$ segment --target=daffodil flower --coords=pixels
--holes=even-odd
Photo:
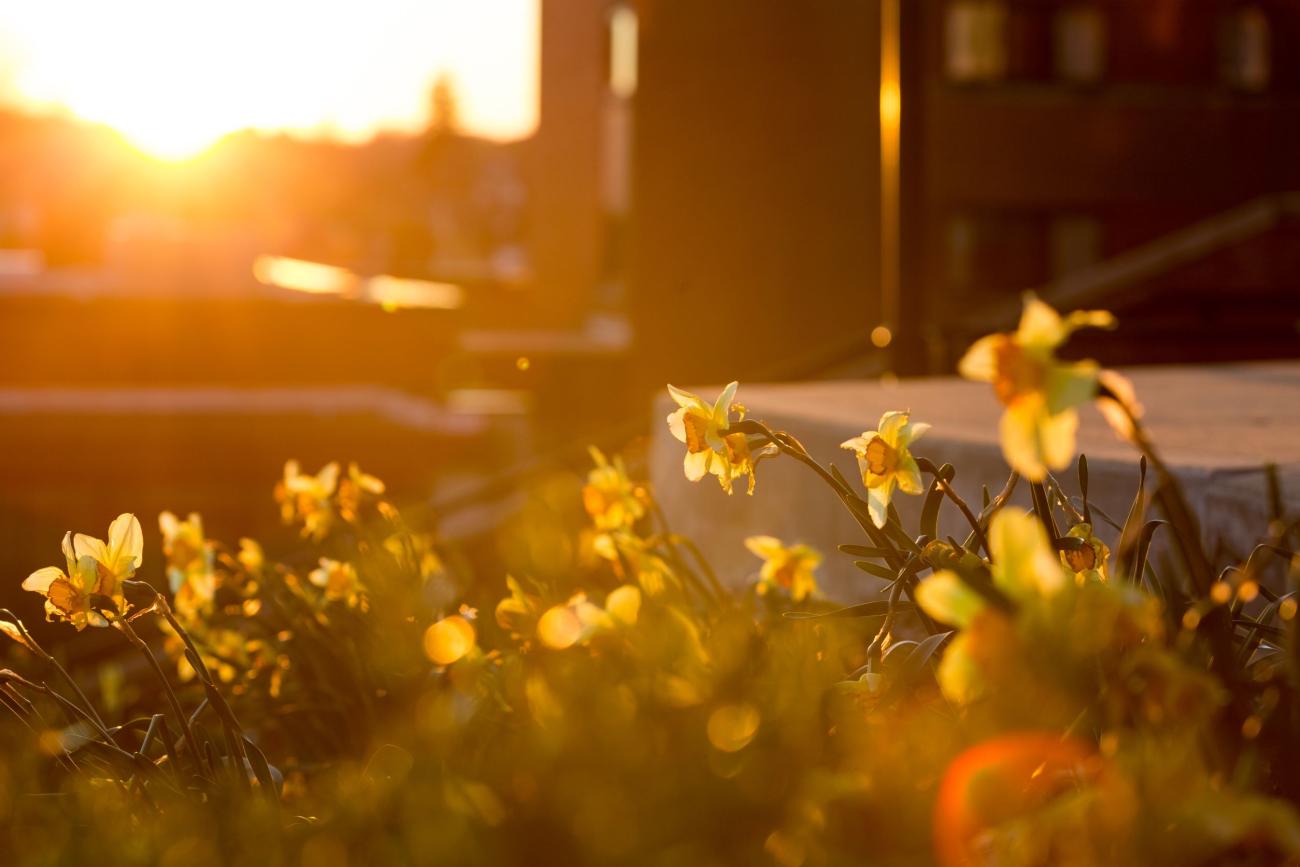
[[[281,507],[282,517],[286,524],[297,520],[303,523],[302,534],[319,540],[327,534],[333,522],[334,514],[331,500],[338,486],[339,467],[336,462],[329,463],[314,476],[301,473],[299,464],[295,459],[285,463],[283,481],[276,485],[275,496]]]
[[[340,515],[345,521],[354,522],[359,519],[364,497],[379,497],[385,493],[386,487],[383,481],[374,476],[361,471],[357,463],[350,462],[347,473],[337,484],[337,499]]]
[[[808,545],[800,543],[787,547],[778,539],[770,536],[750,536],[745,541],[746,548],[764,561],[760,571],[757,592],[764,594],[777,590],[787,593],[796,604],[818,593],[818,589],[814,573],[823,561],[822,554]]]
[[[159,524],[163,539],[163,548],[167,563],[167,574],[178,612],[190,618],[210,608],[215,595],[216,579],[214,568],[214,551],[204,534],[200,515],[192,512],[184,522],[168,510],[159,515]]]
[[[683,469],[688,480],[697,481],[711,473],[715,475],[724,491],[731,494],[733,478],[748,476],[748,493],[752,494],[755,486],[755,466],[760,459],[776,453],[776,446],[766,446],[756,452],[750,449],[745,435],[740,433],[728,434],[722,433],[732,424],[732,412],[741,420],[744,416],[744,408],[733,401],[739,383],[731,382],[711,406],[698,396],[669,385],[667,389],[679,408],[668,416],[667,421],[672,435],[687,446]]]
[[[918,584],[915,601],[935,620],[962,629],[946,650],[939,668],[939,682],[946,696],[959,703],[966,703],[983,694],[984,686],[980,673],[983,645],[999,642],[1010,630],[1008,618],[953,571],[942,569]],[[989,543],[993,555],[989,570],[993,585],[1014,602],[1021,603],[1050,598],[1067,586],[1067,572],[1052,549],[1042,525],[1032,514],[1005,507],[993,516],[989,529]]]
[[[43,594],[47,620],[66,620],[79,631],[88,625],[100,627],[109,625],[109,620],[100,611],[108,609],[118,616],[126,611],[123,582],[132,577],[142,561],[143,539],[140,524],[133,514],[121,514],[109,525],[108,542],[82,534],[67,533],[61,544],[68,568],[46,567],[35,571],[24,580],[22,589]]]
[[[1110,554],[1109,548],[1094,535],[1091,524],[1084,522],[1077,523],[1068,531],[1067,536],[1084,540],[1084,546],[1077,549],[1063,549],[1060,555],[1062,563],[1073,573],[1077,582],[1081,583],[1091,580],[1108,581],[1108,561]]]
[[[583,507],[599,530],[609,531],[630,527],[645,515],[645,507],[639,487],[631,481],[621,458],[617,456],[611,461],[598,449],[592,446],[589,450],[595,466],[587,475],[587,481],[582,490]]]
[[[351,563],[324,558],[320,558],[320,567],[311,572],[308,577],[312,584],[323,589],[325,602],[343,602],[349,607],[358,607],[364,600],[364,589],[356,569]]]
[[[863,482],[868,491],[868,507],[873,523],[878,527],[884,527],[888,516],[888,509],[894,487],[908,494],[921,494],[924,489],[919,468],[910,451],[910,446],[930,429],[929,423],[911,422],[909,412],[894,411],[883,414],[876,431],[868,431],[841,444],[842,448],[853,451],[857,458]]]
[[[972,345],[958,364],[959,373],[968,379],[990,382],[1005,410],[1000,423],[1001,446],[1008,463],[1030,481],[1043,481],[1049,470],[1065,468],[1073,457],[1078,420],[1076,407],[1096,398],[1100,369],[1095,361],[1063,362],[1055,358],[1055,350],[1076,330],[1083,327],[1114,328],[1115,318],[1107,311],[1076,311],[1063,318],[1055,310],[1028,292],[1017,332],[985,336]]]

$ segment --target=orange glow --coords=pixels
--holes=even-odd
[[[312,294],[329,294],[349,296],[355,293],[357,285],[357,277],[344,268],[292,258],[263,255],[255,260],[253,268],[255,279],[264,284]]]
[[[378,0],[365,4],[324,4],[301,0],[232,0],[218,7],[181,0],[122,0],[112,3],[86,3],[75,0],[43,0],[0,7],[1,101],[26,109],[64,111],[117,128],[140,148],[160,158],[179,159],[196,154],[226,134],[246,128],[363,140],[382,130],[417,131],[427,124],[431,84],[442,71],[452,75],[460,99],[459,116],[468,131],[500,139],[527,135],[536,123],[537,0]]]

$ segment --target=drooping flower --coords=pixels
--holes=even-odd
[[[1049,470],[1065,468],[1073,457],[1078,420],[1076,408],[1097,397],[1100,369],[1095,361],[1063,362],[1056,359],[1055,351],[1075,330],[1085,327],[1112,328],[1116,320],[1107,311],[1076,311],[1063,318],[1048,305],[1027,292],[1018,330],[1011,334],[993,334],[980,339],[971,346],[958,364],[959,373],[969,379],[992,383],[998,399],[1006,408],[999,426],[1003,453],[1011,466],[1031,481],[1042,481]]]
[[[599,530],[609,531],[630,527],[645,515],[645,505],[639,488],[629,477],[621,457],[617,456],[611,461],[598,449],[593,446],[588,449],[595,466],[587,475],[587,481],[582,490],[583,507]]]
[[[323,589],[325,602],[341,602],[350,607],[357,607],[363,603],[365,590],[356,569],[351,563],[324,558],[320,558],[320,566],[311,572],[308,577],[312,584]]]
[[[285,465],[283,480],[275,487],[275,496],[281,507],[282,517],[285,523],[302,522],[302,535],[319,540],[327,534],[334,520],[334,512],[331,500],[338,486],[339,466],[335,461],[327,464],[315,476],[300,473],[300,464],[295,460],[288,460]]]
[[[1077,549],[1065,549],[1060,552],[1061,560],[1080,583],[1090,580],[1108,581],[1108,560],[1111,553],[1107,545],[1094,535],[1092,525],[1083,521],[1076,524],[1067,532],[1067,536],[1084,540],[1084,546]]]
[[[184,522],[169,510],[159,515],[159,524],[163,539],[163,548],[167,563],[167,574],[178,612],[189,618],[211,607],[216,592],[215,557],[213,548],[204,535],[201,516],[192,512]]]
[[[776,453],[776,447],[769,445],[755,452],[750,449],[743,433],[723,434],[731,424],[733,412],[737,414],[736,421],[744,419],[744,408],[733,401],[739,383],[731,382],[711,406],[696,395],[669,385],[668,390],[679,408],[669,415],[667,421],[673,436],[688,446],[683,469],[688,480],[697,481],[711,473],[715,475],[724,491],[731,494],[733,478],[748,475],[748,493],[753,494],[755,482],[754,467],[759,460]]]
[[[787,547],[778,538],[760,535],[748,537],[745,541],[746,548],[764,561],[760,570],[757,591],[761,594],[777,591],[790,594],[791,600],[797,603],[817,594],[818,588],[814,573],[823,560],[822,554],[808,545],[801,543]]]
[[[107,543],[94,537],[68,532],[61,543],[68,569],[46,567],[33,572],[22,584],[23,589],[44,595],[47,620],[66,620],[79,631],[88,626],[108,626],[110,621],[100,612],[106,610],[119,616],[127,611],[123,582],[132,577],[142,561],[143,539],[140,524],[133,514],[121,514],[110,524]]]
[[[930,429],[930,424],[910,421],[910,413],[903,411],[891,411],[881,416],[877,431],[868,431],[841,444],[842,448],[853,451],[857,458],[864,486],[868,489],[868,508],[873,521],[877,527],[883,527],[887,521],[889,504],[895,487],[908,494],[921,494],[924,489],[919,468],[910,451],[910,446]]]

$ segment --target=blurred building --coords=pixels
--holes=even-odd
[[[976,328],[1013,319],[1021,291],[1035,286],[1051,296],[1055,282],[1093,269],[1092,291],[1075,295],[1119,312],[1127,362],[1295,355],[1300,291],[1291,262],[1296,220],[1289,205],[1243,234],[1232,209],[1300,186],[1300,6],[1290,0],[875,0],[863,2],[680,4],[643,0],[634,146],[635,231],[630,279],[631,305],[645,379],[803,376],[855,356],[906,372],[947,371]],[[1148,252],[1145,269],[1120,280],[1095,270],[1123,253]]]

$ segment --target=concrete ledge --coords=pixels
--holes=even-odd
[[[1159,449],[1186,487],[1211,553],[1246,553],[1265,530],[1268,517],[1264,467],[1267,461],[1280,466],[1288,509],[1300,509],[1300,363],[1289,362],[1198,367],[1136,369],[1127,371],[1146,410],[1145,419]],[[987,385],[940,377],[889,384],[855,381],[741,385],[738,395],[753,417],[796,435],[821,463],[833,462],[851,479],[858,479],[854,457],[838,447],[843,440],[873,428],[884,410],[911,409],[914,419],[934,425],[915,451],[937,463],[952,462],[958,471],[954,485],[975,506],[983,484],[996,494],[1009,473],[996,440],[1000,408]],[[864,543],[861,530],[819,478],[794,461],[779,459],[760,464],[756,495],[727,497],[711,477],[693,485],[682,474],[683,447],[669,435],[664,419],[674,406],[666,395],[656,402],[651,453],[651,480],[674,529],[695,538],[727,583],[743,584],[759,563],[743,546],[744,537],[760,532],[815,545],[828,556],[820,579],[829,596],[856,599],[876,593],[881,582],[854,569],[850,559],[834,550],[838,543]],[[1090,462],[1090,501],[1122,523],[1136,488],[1138,455],[1113,435],[1094,408],[1083,408],[1078,444]],[[905,525],[915,526],[922,498],[896,495]],[[959,514],[946,506],[941,531],[965,535]],[[1059,477],[1067,492],[1078,493],[1072,469]],[[707,386],[692,390],[711,400],[721,389]],[[1023,486],[1015,500],[1028,506],[1028,491]]]

